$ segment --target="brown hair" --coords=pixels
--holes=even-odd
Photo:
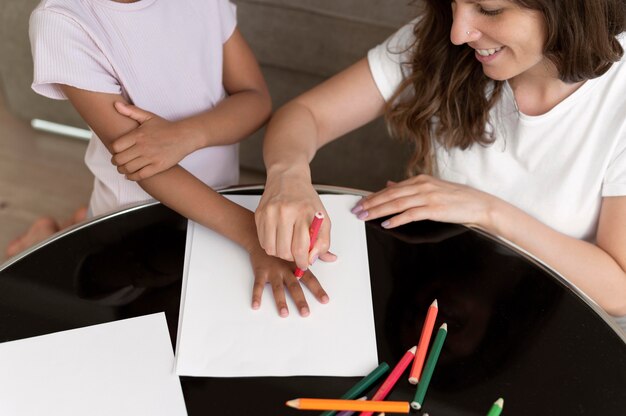
[[[387,105],[386,118],[392,135],[409,140],[414,144],[414,151],[407,170],[410,175],[421,173],[432,173],[434,168],[433,151],[433,139],[446,148],[456,147],[465,149],[473,144],[488,145],[493,141],[493,136],[485,130],[489,120],[489,111],[500,97],[503,82],[491,80],[483,74],[481,65],[474,57],[474,51],[465,45],[456,46],[449,39],[452,22],[452,12],[450,2],[438,0],[425,0],[420,19],[413,29],[415,40],[408,65],[410,75],[405,79]],[[540,11],[546,20],[547,36],[544,51],[546,57],[554,63],[563,82],[575,82],[595,78],[605,73],[623,55],[623,50],[616,36],[626,30],[626,3],[622,0],[511,0],[523,7]]]

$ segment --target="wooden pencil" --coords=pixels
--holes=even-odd
[[[331,399],[305,398],[299,398],[286,402],[287,406],[302,410],[316,410],[357,411],[386,412],[393,413],[408,414],[410,410],[410,406],[409,402],[391,401],[353,400]]]
[[[424,324],[423,325],[415,356],[408,380],[412,384],[417,384],[420,378],[423,366],[430,341],[438,311],[438,304],[436,298],[428,309]]]
[[[503,398],[499,398],[499,399],[495,401],[487,414],[487,416],[499,416],[503,410],[503,406],[504,402]]]
[[[433,372],[447,334],[447,325],[445,322],[439,329],[430,351],[422,376],[418,384],[415,396],[411,404],[412,409],[420,410],[422,406]]]

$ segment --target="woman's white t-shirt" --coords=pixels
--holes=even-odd
[[[448,150],[436,145],[437,170],[434,175],[445,180],[468,185],[496,196],[516,206],[551,227],[569,236],[588,241],[595,241],[602,198],[626,195],[626,57],[600,77],[587,81],[576,91],[548,112],[539,116],[529,116],[518,111],[512,90],[507,82],[501,97],[490,113],[490,120],[494,128],[495,142],[487,146],[476,144],[465,150],[455,149]],[[372,75],[383,97],[388,101],[405,76],[403,63],[410,60],[406,47],[414,42],[413,22],[402,28],[383,43],[368,52],[368,61]],[[626,37],[623,33],[619,38],[622,46],[626,46]]]

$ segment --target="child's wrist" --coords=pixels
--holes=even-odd
[[[184,142],[184,145],[187,155],[195,151],[208,146],[210,139],[208,134],[196,120],[190,119],[176,121],[181,132],[181,136]]]

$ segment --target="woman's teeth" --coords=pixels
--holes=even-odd
[[[482,56],[488,56],[493,54],[501,50],[503,48],[501,47],[493,49],[476,49],[477,53]]]

